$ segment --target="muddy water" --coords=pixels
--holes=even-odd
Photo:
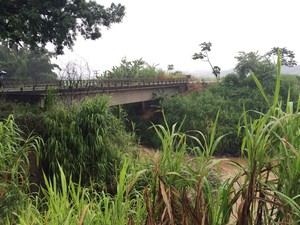
[[[220,167],[220,171],[223,179],[225,179],[231,176],[232,177],[236,175],[240,171],[237,166],[232,165],[232,163],[236,163],[242,167],[245,167],[246,165],[246,161],[244,158],[236,157],[224,157],[220,158],[216,158],[216,159],[221,160]]]

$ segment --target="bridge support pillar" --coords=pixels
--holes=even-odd
[[[40,108],[44,108],[45,106],[45,97],[41,97],[38,102],[39,103],[37,103]]]
[[[148,107],[148,106],[147,102],[143,101],[144,102],[141,102],[142,107],[142,111],[143,113],[147,111]]]

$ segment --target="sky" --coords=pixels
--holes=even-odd
[[[209,64],[198,60],[192,60],[192,55],[200,50],[199,44],[205,42],[211,42],[213,46],[209,55],[212,64],[218,66],[223,70],[234,68],[237,62],[234,57],[241,51],[247,52],[254,51],[262,55],[274,47],[285,47],[295,52],[297,62],[300,63],[300,17],[298,0],[179,0],[96,0],[100,5],[109,6],[111,2],[120,3],[126,7],[126,14],[121,23],[112,25],[109,29],[102,27],[102,38],[95,41],[85,40],[78,38],[72,51],[65,49],[65,55],[57,57],[56,62],[63,68],[69,61],[88,65],[91,71],[102,72],[120,64],[122,58],[126,57],[128,61],[141,59],[166,71],[169,64],[174,64],[174,70],[193,72],[199,70],[210,70]]]

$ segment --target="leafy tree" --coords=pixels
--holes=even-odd
[[[282,61],[282,65],[288,66],[291,67],[297,65],[296,61],[294,60],[295,56],[294,52],[289,50],[285,48],[274,47],[268,52],[262,56],[257,53],[259,52],[251,52],[247,53],[243,52],[239,52],[239,55],[234,58],[236,58],[238,62],[235,68],[236,73],[240,76],[240,78],[244,79],[249,73],[251,71],[256,75],[263,77],[270,76],[270,74],[274,75],[275,71],[275,62],[271,59],[275,56],[277,60],[278,51],[280,53]]]
[[[292,67],[297,65],[297,63],[294,58],[295,58],[295,53],[293,51],[289,50],[286,48],[273,47],[270,51],[265,54],[266,57],[269,58],[273,57],[275,56],[277,60],[278,51],[279,53],[280,51],[281,60],[281,64],[290,67]]]
[[[205,62],[208,62],[212,69],[212,73],[214,74],[217,79],[219,79],[221,68],[217,66],[213,66],[211,62],[210,61],[208,54],[211,50],[211,48],[212,44],[209,42],[204,42],[199,45],[201,47],[201,51],[198,53],[194,53],[194,55],[192,57],[193,60],[195,60],[199,59]]]
[[[235,70],[240,79],[244,81],[242,85],[247,85],[253,88],[256,88],[256,85],[252,78],[249,75],[250,71],[252,71],[258,78],[265,87],[267,92],[270,93],[274,90],[275,80],[276,65],[269,59],[263,56],[261,56],[256,52],[251,52],[247,53],[243,52],[239,52],[239,55],[235,57],[238,61],[237,66],[236,64]]]
[[[156,65],[150,65],[142,59],[132,60],[134,61],[128,61],[125,56],[121,61],[121,62],[119,66],[115,66],[110,70],[105,71],[103,75],[102,74],[103,77],[112,78],[138,78],[145,77],[143,78],[150,77],[155,77],[159,75],[162,71],[157,70]]]
[[[260,62],[262,58],[262,57],[258,55],[258,52],[251,52],[247,53],[243,52],[238,52],[239,55],[234,58],[236,58],[238,62],[235,68],[234,67],[235,72],[239,75],[240,78],[244,79],[249,73],[251,71],[255,73],[256,70],[257,72],[257,68],[256,68]]]
[[[119,4],[112,3],[108,9],[94,1],[76,0],[18,0],[10,0],[8,1],[1,1],[0,14],[0,40],[9,42],[9,47],[18,46],[22,45],[22,43],[27,44],[33,49],[44,46],[48,43],[52,43],[56,48],[56,54],[63,54],[63,50],[65,46],[72,48],[78,34],[82,35],[86,39],[96,40],[101,37],[101,26],[110,27],[112,23],[120,23],[125,13],[125,7]]]
[[[3,45],[0,45],[0,68],[7,72],[7,76],[11,79],[44,80],[53,80],[57,78],[57,74],[52,71],[57,65],[51,63],[50,59],[51,55],[48,51],[44,49],[41,51],[36,50],[32,51],[27,47],[21,48],[18,50],[14,49],[10,49]]]
[[[238,75],[234,73],[229,73],[231,74],[227,74],[222,81],[223,85],[225,85],[227,87],[235,87],[240,86],[241,82],[241,81],[238,76]]]
[[[173,64],[169,64],[167,67],[168,72],[170,72],[170,71],[174,70],[174,65]]]

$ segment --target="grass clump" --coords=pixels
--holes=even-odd
[[[42,153],[42,160],[50,168],[45,168],[48,174],[59,174],[58,162],[63,167],[67,177],[72,176],[74,180],[79,181],[80,178],[83,185],[89,185],[91,181],[100,184],[102,187],[114,192],[114,186],[115,182],[114,178],[118,171],[122,156],[128,149],[131,143],[131,136],[125,132],[123,121],[115,116],[109,106],[108,98],[103,98],[97,97],[94,99],[86,99],[82,102],[77,104],[75,103],[70,106],[59,105],[54,109],[48,112],[45,116],[44,132],[45,148]]]
[[[29,152],[38,152],[41,143],[41,139],[35,136],[31,136],[24,138],[22,132],[16,124],[13,116],[11,114],[7,119],[0,121],[0,223],[3,224],[9,221],[15,221],[15,213],[22,211],[26,206],[27,193],[30,191],[30,184],[29,179],[30,175],[29,166],[29,160],[28,156]]]

